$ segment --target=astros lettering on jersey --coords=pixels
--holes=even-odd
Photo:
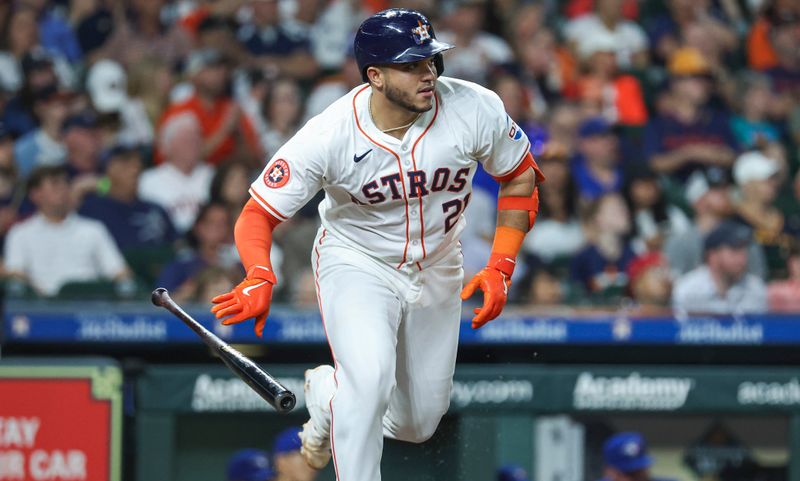
[[[507,115],[500,99],[494,92],[472,83],[441,76],[437,81],[437,95],[432,109],[420,115],[401,140],[381,132],[372,121],[368,106],[371,89],[366,85],[359,86],[312,119],[275,154],[250,189],[251,197],[279,220],[289,219],[322,188],[327,194],[319,207],[322,226],[333,236],[350,243],[352,247],[400,268],[411,264],[420,269],[456,248],[465,222],[462,214],[470,199],[472,177],[479,161],[490,175],[499,177],[513,171],[529,151],[530,144],[525,134]]]

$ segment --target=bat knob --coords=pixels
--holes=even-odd
[[[154,290],[151,295],[151,302],[155,305],[160,307],[165,305],[167,301],[165,300],[169,298],[169,294],[167,288],[159,287]]]
[[[286,392],[279,393],[276,397],[276,405],[278,413],[288,413],[295,407],[296,403],[296,398],[294,394],[290,391],[284,391]]]

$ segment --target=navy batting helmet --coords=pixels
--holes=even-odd
[[[444,67],[441,53],[455,46],[436,40],[432,25],[424,15],[416,11],[400,8],[392,8],[375,14],[364,21],[357,31],[354,42],[354,51],[356,60],[364,81],[367,81],[366,71],[369,66],[376,65],[415,62],[434,56],[438,76],[442,74]]]

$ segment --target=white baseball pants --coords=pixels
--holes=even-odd
[[[380,464],[384,437],[418,443],[431,437],[449,405],[458,341],[461,301],[459,296],[463,280],[461,251],[454,251],[430,266],[399,269],[351,248],[321,228],[312,254],[323,321],[335,364],[334,382],[321,383],[331,388],[331,448],[338,481],[380,481]]]

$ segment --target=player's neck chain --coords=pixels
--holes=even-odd
[[[407,128],[414,124],[422,113],[418,113],[410,122],[404,125],[398,127],[387,129],[383,129],[377,128],[383,133],[387,133],[402,130]],[[368,106],[371,119],[374,125],[377,127],[377,122],[375,121],[375,117],[373,113],[372,106],[372,101],[371,103],[372,96],[370,95],[368,102]]]

